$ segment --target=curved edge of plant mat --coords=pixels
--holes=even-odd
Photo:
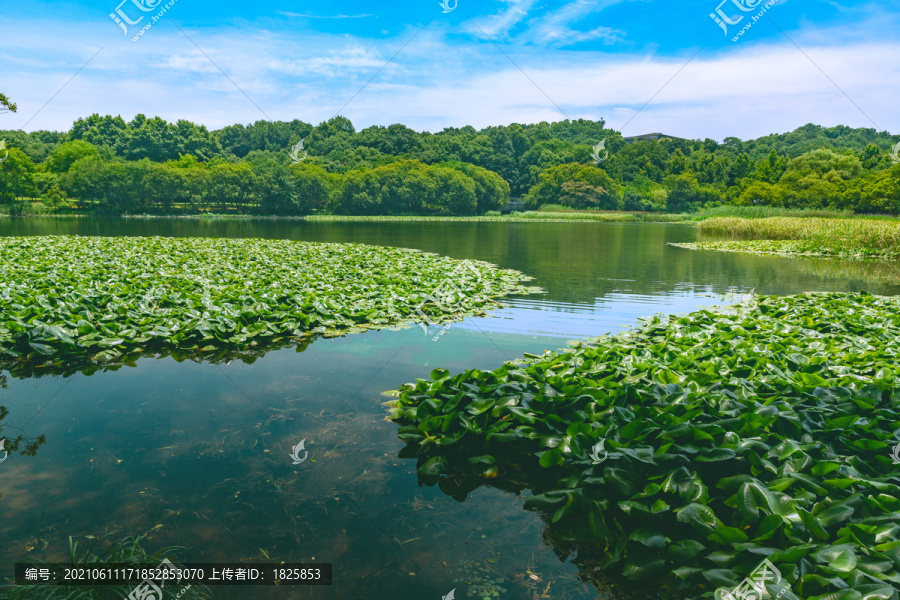
[[[432,322],[454,322],[502,305],[497,300],[505,295],[539,293],[541,289],[523,285],[532,278],[486,262],[454,259],[411,249],[376,246],[256,239],[125,237],[38,236],[0,238],[0,367],[14,374],[35,375],[128,364],[139,356],[172,354],[180,359],[196,357],[258,356],[264,349],[307,343],[316,336],[330,337],[372,329],[408,326],[428,319]]]
[[[399,422],[406,455],[418,456],[420,477],[449,491],[459,470],[486,478],[531,472],[526,508],[538,510],[547,521],[553,538],[576,543],[578,554],[598,555],[606,573],[653,586],[665,596],[746,600],[749,582],[768,561],[767,593],[780,599],[837,600],[897,599],[900,577],[900,461],[892,461],[900,436],[900,298],[830,293],[757,298],[742,305],[647,319],[633,331],[577,343],[572,348],[508,363],[494,371],[472,370],[453,375],[442,369],[392,392],[391,418]]]

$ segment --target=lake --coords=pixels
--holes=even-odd
[[[3,435],[47,436],[35,456],[10,455],[0,466],[0,577],[12,577],[13,563],[24,559],[67,560],[69,537],[95,536],[109,542],[152,532],[144,545],[150,552],[166,546],[184,546],[176,555],[181,562],[331,562],[335,584],[321,587],[213,587],[217,598],[440,599],[454,589],[460,599],[477,584],[493,585],[502,600],[613,598],[616,592],[584,583],[589,569],[576,565],[575,549],[556,537],[537,513],[523,510],[523,495],[488,480],[472,489],[419,485],[415,460],[404,455],[395,424],[385,419],[384,391],[428,375],[432,369],[492,369],[523,354],[564,347],[569,340],[624,330],[653,313],[688,312],[700,306],[729,303],[737,293],[792,294],[807,291],[867,291],[891,296],[900,293],[897,265],[754,256],[685,250],[667,244],[697,240],[698,233],[691,225],[638,223],[359,222],[309,223],[294,220],[132,219],[68,218],[0,219],[0,235],[48,235],[253,237],[387,245],[487,261],[531,275],[544,294],[510,298],[491,315],[441,327],[406,327],[317,340],[305,347],[275,350],[254,361],[219,364],[144,358],[131,367],[63,377],[6,378],[0,401],[8,410]],[[292,465],[291,448],[304,439],[308,459]]]

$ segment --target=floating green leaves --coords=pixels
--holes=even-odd
[[[125,354],[156,349],[199,351],[221,348],[250,348],[308,334],[333,335],[423,320],[418,310],[437,322],[457,320],[472,314],[482,314],[504,295],[534,291],[522,285],[528,278],[520,273],[473,260],[460,269],[461,261],[413,250],[348,244],[309,243],[283,240],[134,237],[59,237],[0,237],[0,363],[7,365],[19,361],[57,361],[88,357],[100,363],[116,360]]]
[[[815,240],[721,240],[671,244],[673,246],[698,250],[709,250],[761,255],[817,257],[824,257],[850,259],[896,259],[900,253],[900,249],[865,248],[824,246]]]
[[[459,576],[452,581],[458,584],[464,584],[468,585],[467,596],[474,597],[478,600],[494,600],[508,591],[500,584],[505,583],[503,579],[495,575],[493,571],[487,568],[487,560],[484,564],[468,559],[462,559],[457,562],[454,572]]]
[[[900,466],[892,463],[890,450],[900,439],[900,299],[858,294],[811,294],[792,297],[762,297],[755,303],[719,310],[701,310],[689,315],[651,318],[635,331],[582,343],[565,352],[551,352],[489,372],[474,370],[455,375],[435,369],[430,380],[404,386],[392,404],[392,417],[404,424],[399,436],[417,448],[430,477],[453,471],[460,455],[483,463],[491,456],[502,479],[506,467],[533,454],[531,470],[551,474],[556,484],[533,484],[526,506],[540,511],[585,551],[604,555],[604,565],[635,581],[657,581],[691,596],[711,597],[717,588],[733,589],[766,558],[776,565],[790,589],[782,599],[896,598],[900,582]]]

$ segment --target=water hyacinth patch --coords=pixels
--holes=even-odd
[[[720,240],[685,243],[671,243],[672,246],[697,250],[709,250],[761,255],[840,258],[845,259],[894,259],[900,256],[900,247],[890,249],[857,247],[825,246],[814,240]]]
[[[570,351],[550,352],[491,371],[472,370],[453,375],[442,369],[395,392],[390,415],[402,424],[399,434],[418,455],[420,476],[436,478],[457,472],[459,464],[502,479],[508,464],[519,480],[524,462],[536,473],[525,506],[539,511],[583,552],[602,555],[604,567],[636,582],[653,582],[681,597],[722,598],[767,558],[779,569],[785,590],[770,587],[769,594],[788,600],[853,600],[896,599],[900,581],[900,466],[891,461],[891,450],[900,439],[900,299],[858,294],[811,294],[791,297],[762,297],[743,306],[649,319],[633,331],[577,344]]]
[[[490,309],[502,295],[536,291],[523,285],[527,276],[473,260],[469,269],[459,269],[460,261],[414,250],[349,244],[308,243],[284,240],[238,239],[45,236],[0,238],[0,364],[8,368],[23,361],[62,361],[88,358],[101,363],[150,349],[178,349],[196,352],[219,348],[251,348],[311,335],[332,335],[421,321],[417,308],[438,323],[455,320]],[[438,304],[427,298],[438,290],[455,290]]]

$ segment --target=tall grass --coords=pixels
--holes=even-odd
[[[171,547],[162,549],[152,554],[146,551],[141,545],[146,539],[146,535],[135,538],[126,538],[105,549],[99,548],[101,540],[92,536],[86,536],[90,543],[79,548],[79,543],[69,537],[69,561],[74,567],[84,568],[105,567],[111,564],[146,565],[157,566],[163,558],[167,557],[177,550],[185,550],[181,547]],[[126,597],[136,586],[136,582],[120,585],[27,585],[23,586],[9,585],[0,586],[0,598],[8,600],[119,600]],[[180,600],[210,600],[214,596],[206,585],[199,584],[180,586],[179,596]],[[40,568],[46,564],[38,561],[23,561],[36,568]],[[180,566],[177,561],[172,560],[173,564]]]
[[[753,219],[730,217],[717,217],[701,221],[699,225],[701,232],[705,234],[750,240],[800,241],[805,243],[794,246],[795,251],[824,254],[900,255],[900,219],[851,219],[776,217]]]
[[[767,206],[746,206],[725,205],[702,210],[694,214],[700,219],[704,219],[716,217],[736,217],[752,219],[775,217],[801,217],[824,218],[856,218],[861,216],[848,211],[821,209],[802,209]]]
[[[545,219],[549,218],[568,221],[590,221],[613,222],[627,222],[640,221],[639,217],[631,213],[615,212],[571,211],[573,212],[555,211],[546,212],[542,206],[540,211],[527,211],[518,214],[518,218],[523,219]]]

